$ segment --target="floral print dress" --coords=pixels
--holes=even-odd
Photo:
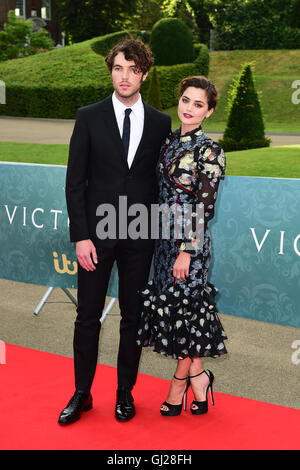
[[[142,346],[153,346],[156,352],[178,359],[201,357],[217,357],[226,353],[224,342],[227,338],[220,321],[215,303],[216,287],[207,280],[211,254],[210,235],[207,223],[213,217],[219,182],[225,176],[225,155],[221,147],[206,135],[200,127],[181,136],[179,128],[168,136],[162,148],[157,170],[159,185],[159,206],[161,213],[158,226],[159,234],[155,242],[153,269],[154,273],[153,279],[139,293],[144,301],[137,336],[137,345]],[[183,282],[173,277],[173,266],[181,250],[191,254],[189,271],[189,275]]]

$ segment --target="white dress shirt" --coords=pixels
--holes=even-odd
[[[133,110],[132,111],[129,116],[130,120],[130,139],[129,144],[128,155],[127,159],[129,168],[130,168],[140,142],[142,136],[144,124],[144,108],[142,100],[139,94],[139,99],[134,105],[129,107]],[[112,96],[112,101],[116,118],[118,125],[120,133],[121,139],[123,132],[123,125],[125,114],[126,105],[119,101],[114,92]]]

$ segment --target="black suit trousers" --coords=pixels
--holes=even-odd
[[[117,363],[118,381],[118,388],[132,389],[136,381],[141,352],[141,348],[136,345],[137,330],[142,306],[142,300],[137,292],[144,287],[148,280],[153,251],[149,250],[142,250],[137,248],[132,240],[119,240],[114,247],[97,248],[98,263],[95,271],[87,271],[78,264],[78,299],[77,316],[75,321],[74,338],[73,342],[74,350],[75,382],[75,389],[89,393],[94,379],[98,357],[99,336],[101,327],[100,320],[103,312],[111,271],[116,260],[118,271],[119,283],[120,329],[120,338]]]

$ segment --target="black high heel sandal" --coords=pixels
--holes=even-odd
[[[175,380],[187,380],[187,383],[186,388],[183,395],[182,401],[180,404],[176,405],[170,404],[166,401],[160,406],[166,406],[170,409],[164,410],[160,409],[160,412],[162,416],[176,416],[180,415],[182,410],[182,406],[184,406],[184,410],[186,411],[187,403],[187,392],[190,385],[190,382],[188,377],[183,378],[179,378],[174,375]]]
[[[204,373],[208,376],[209,380],[209,381],[208,385],[204,388],[204,392],[206,399],[205,401],[199,401],[193,400],[192,404],[191,405],[191,413],[195,415],[200,415],[204,414],[208,412],[208,404],[207,395],[209,388],[210,390],[211,400],[213,407],[214,405],[213,391],[212,386],[214,381],[214,377],[213,373],[209,370],[204,370],[201,372],[193,376],[188,376],[188,380],[199,376]],[[192,408],[193,405],[196,405],[198,407],[196,409]]]

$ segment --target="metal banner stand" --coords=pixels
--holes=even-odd
[[[34,311],[34,315],[38,315],[45,303],[59,303],[63,301],[56,301],[50,302],[47,300],[54,289],[54,287],[49,287],[42,298],[37,306]],[[106,317],[109,313],[114,304],[117,299],[115,298],[111,298],[108,305],[104,311],[100,320],[101,323],[103,323]],[[61,286],[61,288],[64,292],[74,304],[77,308],[77,300],[67,288],[62,288]]]
[[[39,303],[35,309],[34,312],[35,315],[38,315],[44,305],[47,301],[47,300],[54,289],[54,287],[49,287]],[[70,291],[66,288],[61,288],[74,304],[76,307],[77,305],[77,301]],[[58,303],[62,301],[57,301],[55,302],[50,302],[53,303]]]
[[[102,318],[101,316],[100,322],[103,323],[106,317],[109,313],[114,304],[117,299],[115,298],[111,298],[111,299],[108,305],[104,311],[103,310]]]

